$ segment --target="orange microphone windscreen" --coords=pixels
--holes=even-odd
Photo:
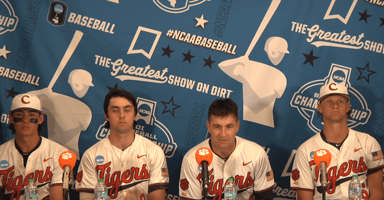
[[[66,151],[62,153],[59,157],[59,163],[62,169],[64,170],[64,166],[68,165],[69,167],[70,165],[71,170],[73,169],[76,163],[76,156],[74,152],[70,151]]]
[[[314,163],[315,161],[316,165],[318,165],[322,162],[326,162],[326,166],[328,167],[331,162],[331,157],[332,157],[330,152],[326,149],[320,149],[316,151],[313,156],[314,159]]]
[[[199,148],[196,152],[196,159],[197,163],[201,166],[201,162],[203,161],[207,161],[208,162],[208,166],[210,165],[213,159],[213,154],[211,150],[212,149],[210,149],[206,147],[203,147]]]

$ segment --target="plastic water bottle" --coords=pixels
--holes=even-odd
[[[38,189],[35,183],[34,184],[34,179],[29,179],[29,183],[26,187],[25,190],[25,200],[34,200],[38,199]]]
[[[94,199],[97,200],[107,200],[108,196],[107,189],[104,183],[104,179],[99,179],[99,180],[95,188],[94,193]]]
[[[353,175],[353,177],[350,182],[349,185],[348,193],[349,195],[349,200],[361,200],[362,196],[362,186],[360,182],[359,183],[358,175]]]
[[[226,183],[225,187],[224,188],[224,200],[235,200],[237,195],[236,185],[235,187],[234,181],[232,177],[230,177]]]

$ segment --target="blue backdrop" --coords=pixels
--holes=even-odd
[[[383,145],[384,128],[383,49],[384,39],[384,2],[379,0],[325,0],[321,1],[287,0],[242,1],[222,0],[137,0],[128,1],[116,0],[68,0],[58,1],[36,0],[22,1],[0,0],[0,84],[1,144],[14,137],[8,127],[8,115],[12,99],[17,94],[28,92],[34,93],[42,99],[48,131],[43,135],[66,146],[80,157],[87,148],[108,135],[108,130],[103,128],[105,120],[102,107],[103,100],[109,89],[115,87],[123,88],[136,95],[138,106],[136,133],[144,135],[162,147],[167,158],[170,175],[170,188],[167,195],[167,199],[178,199],[178,182],[182,157],[189,149],[207,138],[206,120],[208,106],[216,98],[231,98],[238,104],[240,125],[239,136],[256,142],[263,146],[268,154],[274,172],[275,182],[274,194],[279,199],[293,199],[296,193],[290,189],[289,178],[296,148],[322,128],[321,120],[317,116],[317,105],[320,87],[329,80],[346,84],[351,95],[352,117],[348,122],[350,127],[371,134]]]

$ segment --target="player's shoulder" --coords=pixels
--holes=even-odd
[[[15,138],[11,139],[4,143],[0,145],[0,156],[3,153],[9,152],[10,149],[14,149],[16,150],[14,142],[16,140],[14,139]]]
[[[108,144],[109,140],[107,136],[106,138],[102,139],[94,144],[90,147],[84,152],[83,156],[95,154],[98,152],[96,151],[101,151],[99,150],[106,152],[108,148]]]
[[[371,144],[371,143],[376,141],[377,143],[377,141],[374,137],[367,133],[358,131],[351,129],[349,129],[350,133],[354,133],[355,137],[361,142],[367,144]]]
[[[202,147],[206,147],[210,149],[211,149],[209,143],[209,139],[207,139],[205,140],[191,148],[184,156],[184,159],[191,159],[191,158],[195,159],[196,154],[195,156],[197,150]]]
[[[10,145],[14,145],[15,138],[13,138],[0,145],[0,148],[6,148],[10,146]]]
[[[358,131],[356,130],[350,129],[348,130],[356,135],[356,137],[365,139],[369,139],[373,138],[372,136],[367,133]]]
[[[260,145],[257,143],[243,138],[238,136],[236,136],[236,148],[239,148],[239,150],[246,150],[248,152],[252,150],[253,151],[264,151],[264,148]]]
[[[68,149],[62,145],[56,142],[44,137],[40,137],[42,138],[41,145],[44,148],[48,148],[47,150],[52,152],[57,151],[61,153],[61,152],[68,151]],[[47,149],[42,149],[45,150]]]
[[[317,133],[311,137],[301,144],[298,148],[298,150],[306,151],[308,149],[312,149],[312,147],[316,146],[320,145],[319,144],[322,140],[321,135],[320,137],[320,133]]]

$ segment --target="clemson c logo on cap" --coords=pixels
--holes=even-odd
[[[29,100],[28,102],[24,100],[25,97],[29,98],[29,96],[28,95],[24,95],[21,99],[21,102],[24,104],[29,104],[30,102]]]
[[[333,91],[339,89],[331,86],[337,85],[335,83],[331,83],[329,86],[329,90]]]

